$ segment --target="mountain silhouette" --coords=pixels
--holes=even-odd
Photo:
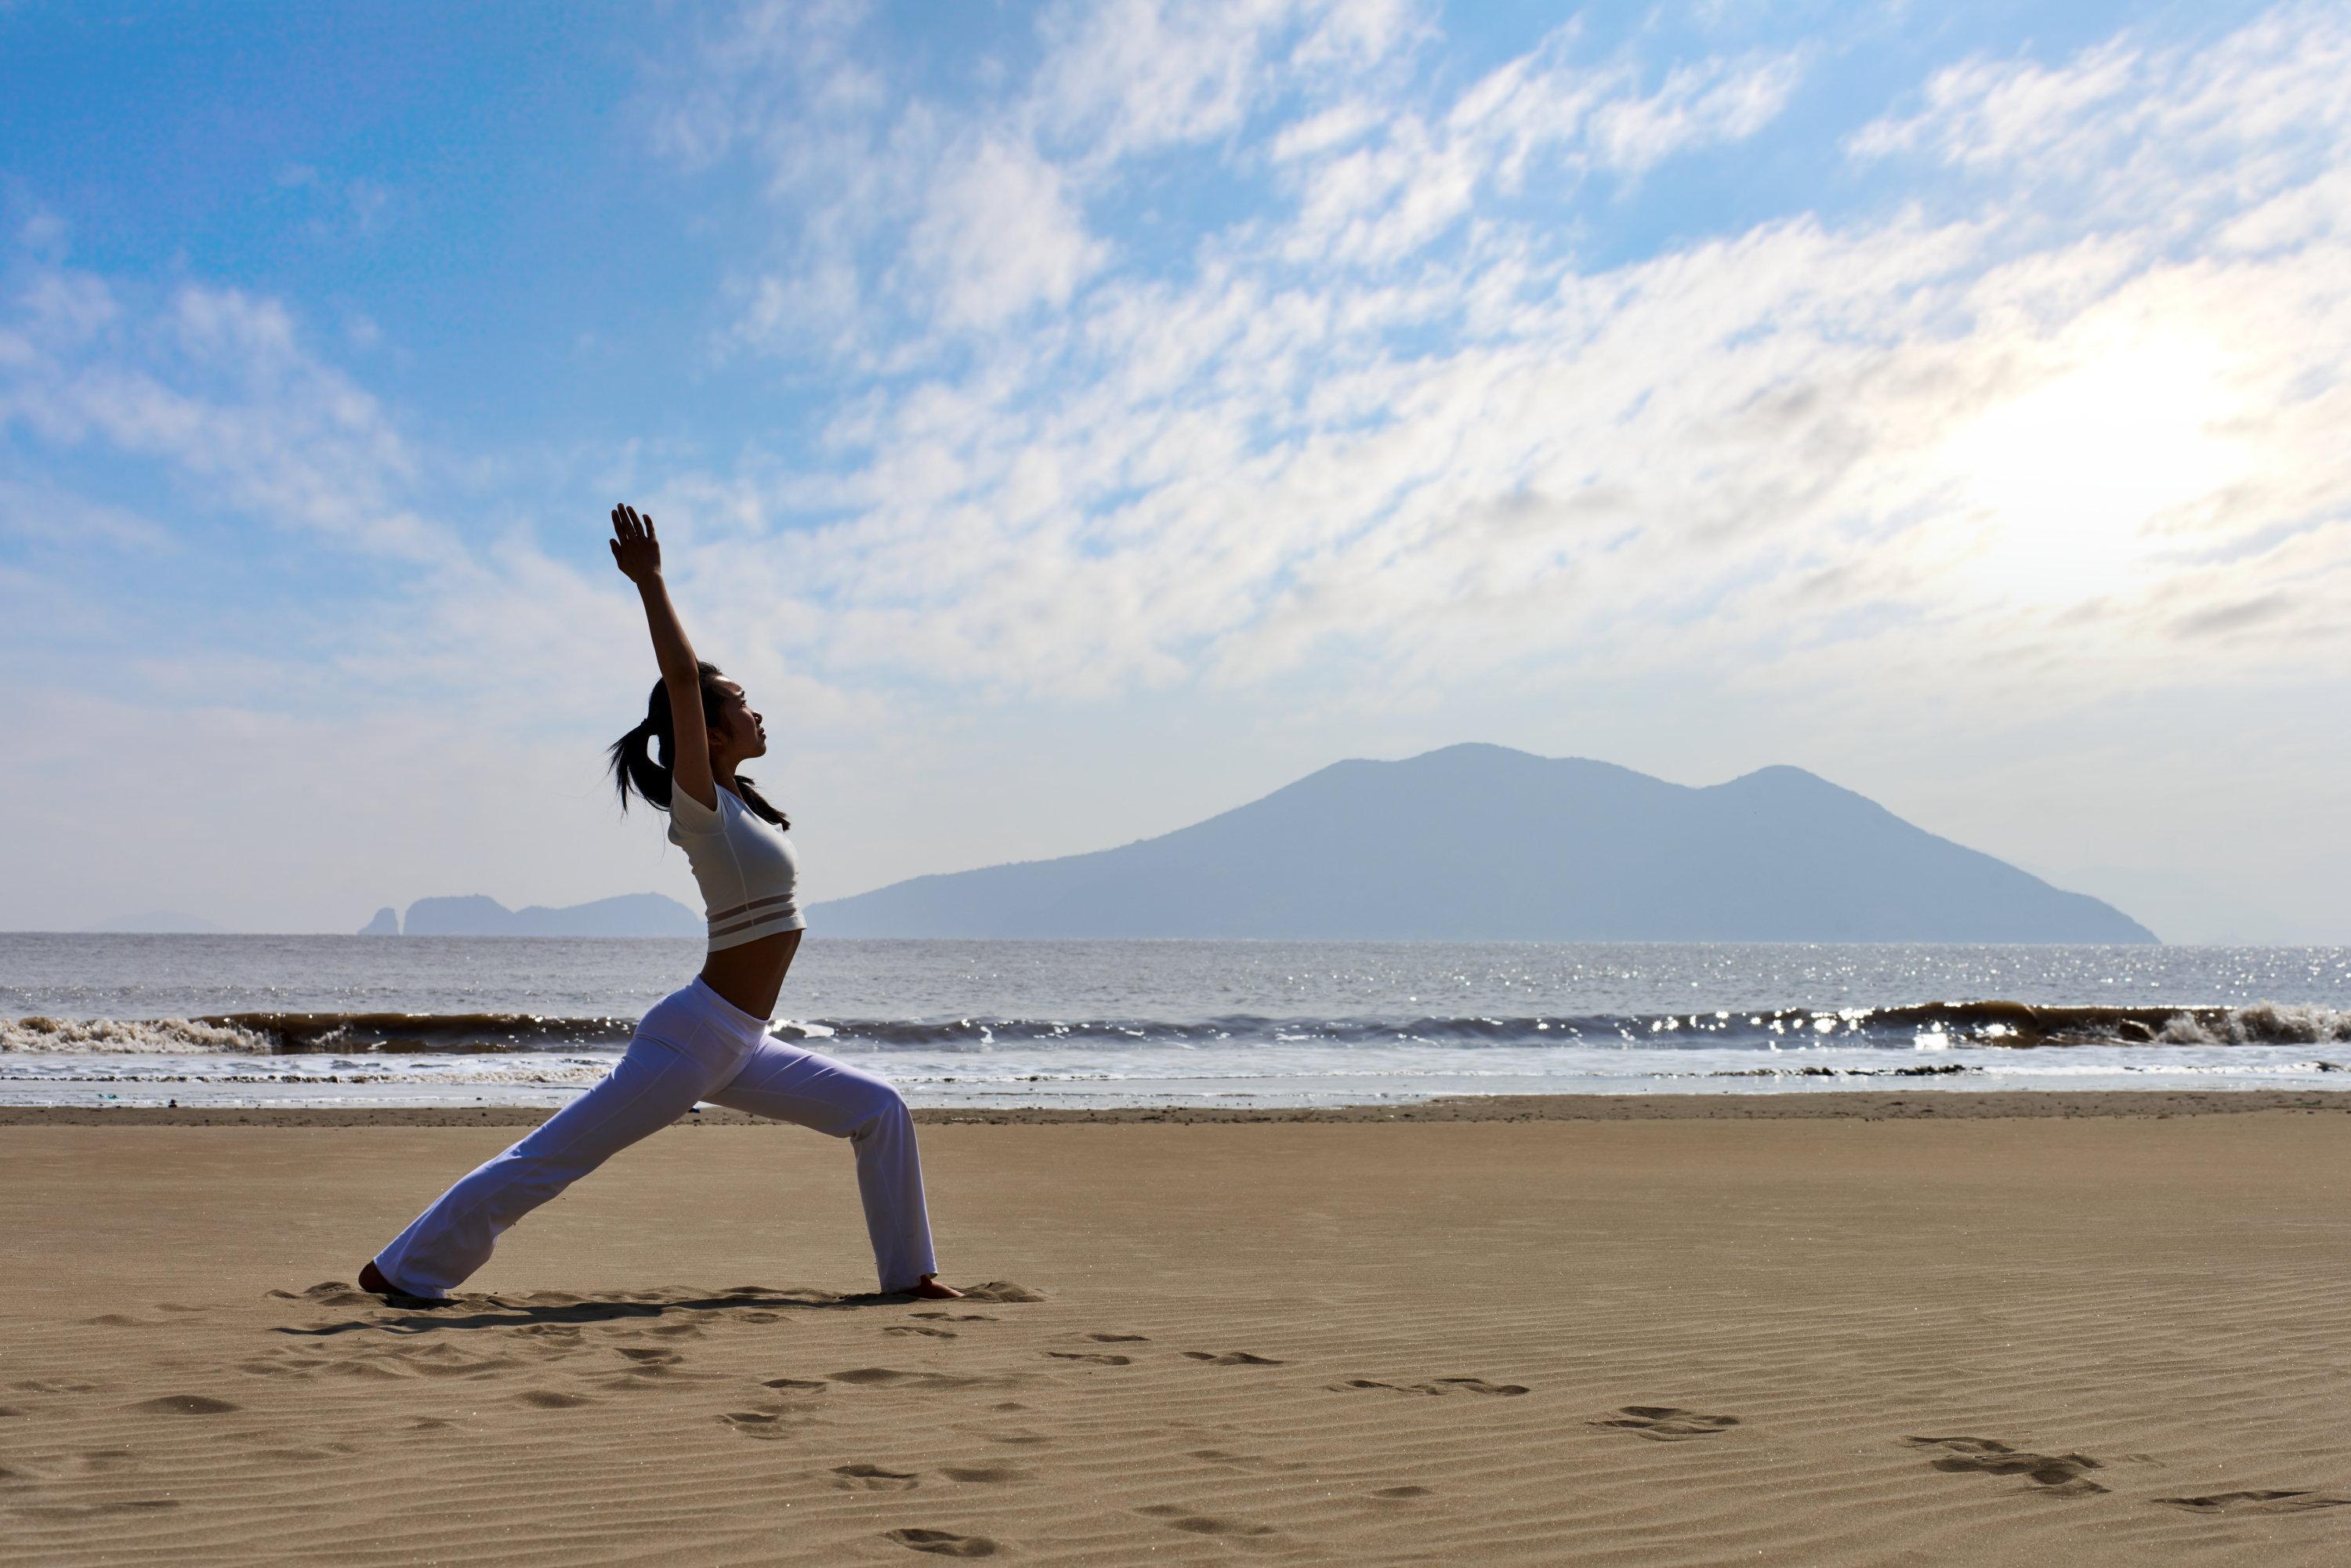
[[[2150,943],[2158,938],[2117,909],[1912,826],[1864,797],[1793,767],[1770,767],[1719,785],[1690,789],[1594,759],[1541,758],[1498,746],[1469,743],[1399,761],[1340,761],[1253,802],[1160,837],[1090,853],[917,878],[811,908],[810,925],[827,936],[998,937],[1216,937],[1474,940]]]
[[[515,911],[483,894],[419,899],[408,907],[404,921],[394,926],[388,908],[380,912],[360,935],[612,936],[700,936],[707,933],[704,916],[665,895],[648,893],[617,896],[565,907],[529,906]]]

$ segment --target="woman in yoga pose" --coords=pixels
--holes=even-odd
[[[763,723],[738,685],[696,659],[666,594],[653,521],[624,505],[611,512],[614,562],[639,588],[661,673],[643,723],[610,748],[623,808],[632,791],[671,814],[667,837],[684,850],[705,902],[710,949],[699,977],[658,1003],[643,1017],[621,1062],[599,1083],[513,1146],[459,1180],[362,1269],[360,1286],[379,1293],[439,1298],[487,1261],[498,1235],[622,1149],[668,1124],[700,1100],[850,1139],[882,1290],[936,1299],[962,1294],[936,1280],[914,1124],[901,1096],[882,1079],[769,1036],[766,1026],[805,928],[795,894],[796,863],[785,818],[735,770],[767,751]]]

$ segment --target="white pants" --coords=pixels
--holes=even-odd
[[[736,1009],[698,978],[647,1012],[620,1063],[599,1083],[510,1148],[471,1172],[438,1198],[374,1260],[388,1282],[407,1293],[438,1298],[486,1264],[500,1234],[621,1150],[672,1123],[699,1100],[850,1139],[882,1290],[905,1290],[935,1270],[914,1124],[901,1095],[877,1076],[768,1036],[765,1021]]]

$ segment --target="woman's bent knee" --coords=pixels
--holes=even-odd
[[[876,1082],[871,1094],[860,1107],[860,1113],[849,1134],[853,1139],[863,1139],[883,1129],[911,1125],[911,1110],[902,1094],[893,1086]]]

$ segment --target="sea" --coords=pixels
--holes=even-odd
[[[1449,1095],[1813,1092],[1895,1087],[1924,1091],[2351,1087],[2351,947],[2041,946],[832,939],[805,943],[781,996],[773,1033],[883,1074],[917,1104],[967,1106],[1299,1106],[1401,1103]],[[696,939],[0,934],[0,1103],[18,1105],[355,1106],[559,1105],[596,1082],[624,1050],[637,1017],[699,968]]]

